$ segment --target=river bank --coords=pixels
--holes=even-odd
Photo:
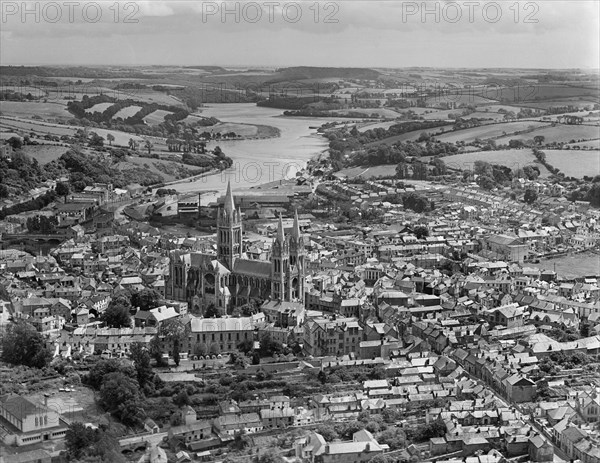
[[[233,103],[231,104],[214,104],[203,108],[203,115],[216,118],[223,122],[229,123],[261,125],[273,127],[279,130],[280,136],[275,138],[255,140],[219,140],[219,145],[225,154],[233,160],[233,165],[220,173],[201,177],[190,182],[189,180],[172,185],[172,188],[181,193],[199,192],[209,190],[224,192],[229,181],[234,189],[244,189],[292,177],[307,166],[308,161],[319,158],[328,148],[328,141],[313,128],[336,118],[307,118],[282,116],[281,110],[259,107],[252,103]]]

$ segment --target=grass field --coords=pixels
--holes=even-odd
[[[557,168],[566,175],[572,177],[581,178],[586,175],[592,177],[600,174],[600,150],[591,151],[573,150],[543,150],[546,155],[547,162],[551,165]]]
[[[35,115],[45,118],[49,118],[68,119],[74,117],[67,110],[65,104],[57,102],[49,102],[45,103],[41,102],[24,102],[0,101],[0,113],[4,115],[27,118],[30,118]]]
[[[95,112],[103,113],[105,110],[112,106],[113,106],[114,103],[108,102],[104,102],[106,103],[99,103],[85,110],[86,113],[92,114]]]
[[[449,142],[454,143],[460,141],[467,143],[472,142],[478,138],[482,140],[499,137],[505,132],[508,134],[533,128],[545,126],[549,124],[533,121],[520,121],[516,122],[509,122],[500,124],[488,125],[457,131],[435,137],[440,141]]]
[[[164,117],[167,115],[173,114],[172,112],[164,110],[157,110],[149,114],[143,119],[146,124],[153,125],[158,125],[164,122]]]
[[[555,270],[558,274],[567,278],[574,278],[586,276],[596,276],[600,275],[600,259],[598,255],[594,253],[583,253],[551,259],[544,259],[536,264],[527,262],[527,266],[536,267],[545,270]]]
[[[387,121],[389,122],[374,123],[370,123],[362,126],[358,128],[358,131],[361,132],[361,133],[371,129],[380,128],[387,129],[393,125],[397,124],[399,122],[395,121]]]
[[[530,149],[511,149],[509,150],[487,151],[480,151],[460,154],[444,157],[443,160],[449,168],[464,170],[472,170],[473,166],[476,161],[484,161],[489,163],[503,165],[515,169],[529,165],[536,165],[540,170],[542,178],[549,175],[549,173],[542,164],[536,163],[536,159]]]
[[[452,127],[452,125],[446,125],[448,126],[437,127],[428,129],[424,129],[408,132],[400,135],[387,138],[370,143],[364,146],[369,147],[376,146],[380,144],[386,144],[390,145],[395,143],[409,141],[415,141],[419,138],[422,133],[434,134],[438,139],[439,137],[438,133],[450,130]]]
[[[533,85],[533,92],[529,99],[537,98],[542,99],[553,99],[574,97],[587,96],[595,98],[598,98],[598,90],[593,88],[575,87],[556,85]]]
[[[143,108],[139,106],[132,105],[127,107],[120,110],[114,115],[112,119],[115,120],[119,118],[121,118],[124,120],[128,118],[133,116]]]
[[[352,178],[361,177],[366,179],[391,176],[395,175],[396,165],[380,165],[376,166],[366,167],[363,166],[348,168],[340,170],[335,176],[346,177],[352,179]]]
[[[518,135],[507,136],[496,139],[496,144],[507,144],[512,139],[527,140],[531,140],[536,136],[545,136],[545,143],[561,142],[566,143],[572,140],[578,141],[583,140],[596,139],[600,138],[600,127],[596,127],[580,125],[567,125],[562,124],[552,127],[544,127],[531,132]]]
[[[229,123],[220,123],[213,126],[205,127],[200,127],[199,130],[208,132],[213,133],[219,133],[224,134],[228,132],[233,132],[238,135],[245,136],[256,136],[258,133],[258,128],[254,125],[247,124]]]
[[[25,145],[22,149],[24,154],[38,161],[40,165],[44,165],[50,162],[59,158],[63,154],[68,151],[69,147],[50,145]]]
[[[595,149],[600,150],[600,139],[596,139],[598,140],[593,140],[575,143],[571,144],[567,144],[566,146],[573,147],[578,147],[586,149]]]
[[[427,98],[426,102],[427,106],[435,106],[442,103],[456,103],[457,106],[462,104],[469,105],[481,105],[492,104],[496,102],[495,100],[472,94],[470,94],[468,89],[457,89],[456,94],[440,95]]]
[[[400,114],[397,112],[389,109],[383,108],[354,108],[350,110],[331,110],[327,112],[333,117],[347,114],[350,112],[355,113],[359,113],[364,114],[366,118],[372,115],[372,114],[376,114],[380,117],[385,118],[397,118]]]
[[[589,107],[593,108],[597,101],[587,98],[573,98],[569,99],[559,99],[551,100],[540,102],[528,102],[527,107],[542,109],[547,109],[551,107],[555,107],[572,106],[577,107],[580,109],[584,109]]]
[[[0,128],[5,130],[17,132],[22,135],[32,131],[40,135],[44,135],[48,134],[57,136],[66,135],[73,136],[77,129],[84,128],[79,126],[63,125],[26,120],[15,120],[0,116]],[[144,141],[141,137],[131,134],[114,130],[109,130],[96,128],[90,130],[95,132],[106,139],[107,134],[111,133],[115,138],[113,145],[127,146],[130,138],[142,143]]]

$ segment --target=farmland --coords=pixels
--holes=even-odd
[[[69,148],[64,146],[54,145],[47,144],[49,145],[27,145],[23,147],[23,153],[33,159],[36,159],[40,165],[44,165],[50,162],[59,158],[66,152],[67,152]]]
[[[587,140],[600,138],[600,127],[587,126],[581,125],[565,125],[560,125],[545,127],[526,133],[502,137],[496,140],[497,144],[507,144],[511,139],[526,140],[532,139],[536,136],[545,136],[545,143],[566,143],[572,141]]]
[[[139,106],[132,105],[122,109],[117,112],[113,117],[113,119],[117,119],[120,118],[124,120],[133,116],[143,108]]]
[[[584,176],[594,176],[600,174],[600,151],[596,150],[591,150],[587,151],[581,150],[544,150],[546,157],[548,163],[557,168],[567,176],[572,177],[581,178]]]
[[[102,113],[107,109],[112,106],[113,106],[114,103],[108,102],[104,103],[99,103],[85,110],[86,113],[88,113],[92,114],[96,112]]]
[[[42,136],[46,134],[60,136],[64,135],[73,136],[78,129],[83,129],[83,127],[67,125],[63,125],[12,118],[0,116],[0,128],[18,132],[22,135],[33,131],[37,134]],[[111,133],[115,138],[113,145],[127,146],[130,138],[139,142],[143,142],[142,138],[132,134],[111,130],[95,128],[96,129],[90,129],[106,139],[107,134]]]
[[[153,112],[144,117],[144,121],[146,124],[153,125],[158,125],[164,122],[164,117],[168,115],[173,114],[172,112],[164,110],[157,110]]]
[[[538,163],[531,150],[527,149],[511,149],[509,150],[487,151],[479,151],[454,155],[443,158],[446,164],[450,168],[464,170],[468,170],[472,169],[473,165],[476,161],[484,161],[489,163],[503,165],[515,169],[527,165],[531,165],[535,164],[540,170],[542,177],[550,175],[544,166]]]
[[[486,139],[492,139],[503,136],[504,133],[508,134],[528,130],[534,128],[547,126],[549,124],[533,121],[518,121],[499,124],[488,125],[462,130],[456,131],[435,137],[440,141],[454,143],[460,141],[467,143],[473,142],[477,139],[485,140]]]
[[[344,169],[338,172],[335,176],[346,177],[350,179],[360,177],[365,179],[369,179],[373,178],[394,176],[396,173],[396,165],[379,165],[377,166],[369,166],[371,167],[363,166],[353,167]]]
[[[29,118],[33,116],[38,116],[44,118],[68,119],[73,117],[67,110],[65,104],[54,102],[27,102],[5,101],[0,101],[0,112],[4,115],[9,115],[18,117]]]

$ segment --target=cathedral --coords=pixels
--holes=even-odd
[[[226,313],[228,308],[242,305],[253,299],[269,299],[283,301],[304,301],[305,267],[305,251],[296,212],[291,233],[287,237],[280,217],[276,234],[271,250],[270,261],[248,259],[243,252],[242,230],[243,226],[240,209],[236,208],[230,184],[228,184],[224,204],[219,207],[217,217],[217,255],[197,252],[173,251],[170,256],[170,267],[169,278],[166,285],[166,298],[188,302],[190,310],[203,313],[212,303],[221,313]]]

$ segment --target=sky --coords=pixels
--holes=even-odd
[[[7,65],[203,65],[265,67],[295,66],[400,67],[439,67],[600,68],[600,0],[476,1],[356,1],[352,0],[287,2],[281,1],[156,1],[52,1],[30,2],[0,0],[0,64]]]

